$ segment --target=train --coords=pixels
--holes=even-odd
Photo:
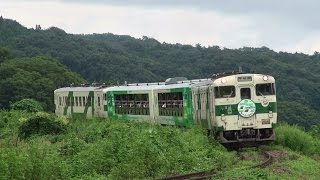
[[[208,133],[216,138],[223,144],[227,144],[251,142],[264,144],[273,141],[275,137],[274,127],[277,122],[277,108],[275,78],[271,75],[251,73],[232,72],[215,74],[210,78],[189,80],[183,77],[169,78],[165,82],[128,84],[116,86],[90,86],[68,87],[59,88],[54,91],[55,114],[70,117],[80,117],[91,118],[95,117],[110,118],[117,120],[126,120],[143,121],[155,124],[166,125],[173,125],[187,127],[197,124],[208,130]]]

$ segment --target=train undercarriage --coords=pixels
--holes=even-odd
[[[219,137],[220,142],[225,145],[229,147],[231,146],[240,147],[256,146],[269,144],[271,142],[276,139],[275,138],[275,133],[273,129],[269,128],[263,129],[259,129],[247,128],[245,129],[233,131],[226,131],[220,132]]]

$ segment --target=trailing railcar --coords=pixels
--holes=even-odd
[[[96,87],[65,87],[55,90],[54,93],[55,108],[55,113],[58,115],[63,115],[67,116],[78,117],[80,116],[89,118],[99,115],[95,113],[97,109],[95,108],[98,107],[98,102],[95,102],[95,91]]]
[[[271,76],[259,74],[224,74],[215,76],[211,79],[187,80],[183,78],[169,79],[165,82],[159,83],[130,84],[125,86],[103,87],[70,87],[58,89],[55,92],[56,115],[77,116],[81,116],[89,118],[94,117],[107,117],[115,119],[123,119],[145,121],[152,123],[168,125],[189,126],[193,124],[199,124],[209,132],[217,136],[221,143],[254,142],[272,141],[275,136],[272,127],[277,121],[277,114],[275,84],[275,79]]]

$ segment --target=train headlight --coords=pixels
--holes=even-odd
[[[267,81],[268,80],[268,76],[264,75],[263,78],[264,81]]]
[[[224,85],[227,81],[225,78],[222,78],[221,81]]]

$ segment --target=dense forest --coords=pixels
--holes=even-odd
[[[70,85],[70,83],[77,83],[86,82],[79,75],[68,70],[65,66],[61,64],[56,60],[52,58],[39,56],[35,57],[19,57],[13,58],[13,56],[9,49],[0,47],[0,108],[8,109],[11,102],[15,102],[27,98],[32,98],[42,103],[43,108],[48,111],[52,111],[54,107],[53,100],[53,91],[59,87]]]
[[[0,50],[1,87],[0,92],[0,108],[7,108],[10,101],[14,102],[23,98],[34,98],[45,103],[47,110],[52,110],[52,91],[57,87],[70,83],[81,83],[85,81],[92,82],[121,83],[125,81],[132,82],[145,82],[162,81],[170,77],[183,76],[189,78],[208,78],[214,73],[226,71],[237,70],[240,65],[245,72],[267,73],[274,76],[277,81],[279,119],[294,124],[296,123],[307,128],[316,125],[320,126],[320,70],[320,55],[317,51],[312,55],[297,53],[276,52],[266,47],[257,48],[245,47],[238,49],[231,49],[214,46],[205,47],[200,45],[193,46],[189,45],[161,43],[152,38],[144,37],[138,39],[128,36],[115,35],[110,33],[104,34],[95,34],[83,35],[69,34],[58,28],[54,27],[46,29],[29,29],[12,20],[0,17],[0,47],[7,47]]]

